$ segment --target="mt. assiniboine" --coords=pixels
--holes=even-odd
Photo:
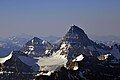
[[[14,51],[9,54],[12,55],[11,58],[8,58],[9,55],[5,57],[0,58],[0,60],[5,60],[5,62],[4,63],[0,63],[0,79],[3,80],[7,80],[9,76],[9,80],[24,80],[22,79],[29,80],[33,79],[40,80],[120,80],[120,45],[116,44],[111,46],[107,46],[102,43],[97,44],[97,43],[88,38],[87,34],[80,28],[75,25],[72,25],[70,29],[60,40],[57,44],[53,44],[53,45],[47,41],[39,39],[40,38],[35,37],[27,42],[19,51]],[[21,64],[21,68],[20,66]]]

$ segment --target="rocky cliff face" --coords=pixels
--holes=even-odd
[[[94,44],[94,42],[88,38],[88,37],[82,29],[74,25],[72,26],[71,27],[69,31],[68,31],[62,39],[63,42],[69,43],[73,44],[71,43],[76,43],[80,45],[81,46],[86,46]]]
[[[21,80],[25,79],[26,80],[33,79],[34,77],[33,73],[32,75],[33,71],[31,68],[31,66],[29,66],[21,61],[16,54],[12,53],[12,57],[4,63],[2,65],[1,63],[0,70],[0,80]]]

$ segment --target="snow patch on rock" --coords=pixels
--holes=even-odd
[[[73,70],[78,70],[78,66],[74,66]]]
[[[1,65],[2,64],[8,60],[11,59],[12,55],[12,51],[8,56],[4,57],[1,57],[0,60]]]
[[[84,57],[82,54],[78,56],[74,59],[73,58],[73,62],[77,61],[81,61],[85,58]]]
[[[102,55],[98,56],[99,61],[100,60],[104,60],[108,59],[109,55],[112,55],[110,54],[104,54],[106,55]]]

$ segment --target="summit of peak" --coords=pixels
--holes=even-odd
[[[83,46],[90,45],[94,42],[90,40],[87,35],[84,31],[85,30],[83,30],[77,26],[76,25],[72,25],[68,32],[64,35],[66,36],[63,36],[62,41],[64,41],[70,43],[79,43],[81,45],[85,45]]]
[[[82,29],[75,25],[72,25],[68,32],[69,33],[79,33],[77,34],[82,33],[84,34],[84,31]]]
[[[41,39],[37,37],[33,37],[34,40],[39,40]]]

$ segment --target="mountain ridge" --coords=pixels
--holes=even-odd
[[[12,76],[15,80],[17,76],[19,79],[24,79],[24,77],[29,80],[30,75],[32,79],[35,78],[36,78],[36,80],[76,80],[82,79],[85,80],[106,80],[106,79],[110,80],[109,77],[112,79],[120,79],[119,77],[120,75],[119,70],[120,64],[119,66],[120,60],[120,45],[116,44],[111,46],[106,46],[105,44],[101,43],[99,43],[99,44],[94,41],[91,40],[84,31],[84,30],[75,25],[73,25],[60,40],[56,45],[52,44],[45,40],[43,40],[37,37],[33,37],[32,39],[28,40],[21,49],[17,51],[12,51],[13,55],[10,59],[5,61],[5,63],[0,63],[0,71],[1,69],[0,76],[1,74],[4,78],[6,76],[2,74],[10,75],[15,73],[16,72],[21,74],[16,74],[14,78],[14,76]],[[11,71],[11,73],[5,73],[5,71]],[[116,73],[116,76],[112,76],[112,78],[108,75],[115,75]],[[109,73],[109,71],[111,71],[114,73]],[[11,69],[14,67],[16,69]],[[24,76],[20,78],[19,76]],[[10,67],[10,69],[6,68],[9,67]],[[65,78],[61,77],[64,76],[65,76]],[[3,78],[1,77],[0,77],[1,80]],[[25,71],[28,70],[28,72]],[[21,64],[21,68],[20,66]],[[5,69],[4,67],[5,65]]]

